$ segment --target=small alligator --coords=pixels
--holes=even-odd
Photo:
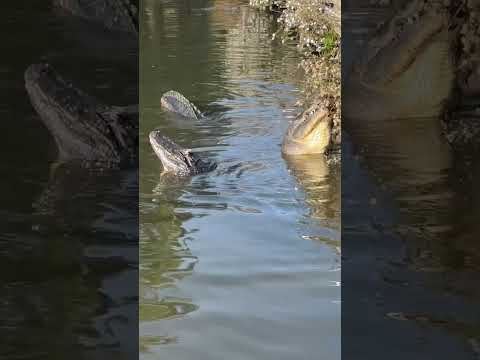
[[[31,103],[54,138],[58,148],[59,160],[64,161],[70,160],[97,161],[113,164],[117,164],[126,160],[133,159],[138,156],[138,106],[110,106],[104,105],[66,81],[48,64],[33,64],[25,72],[25,84]]]
[[[124,31],[134,33],[138,33],[138,1],[130,0],[53,0],[55,6],[60,8],[76,16],[89,20],[101,23],[108,29]]]
[[[176,113],[180,115],[188,118],[199,119],[203,117],[203,115],[197,107],[181,94],[175,91],[171,90],[162,95],[161,100],[161,104],[163,108],[172,112]]]
[[[155,130],[149,133],[149,137],[150,143],[155,153],[162,163],[163,169],[163,174],[172,174],[178,176],[190,176],[211,171],[218,167],[215,163],[205,161],[201,159],[189,149],[185,149],[178,145],[170,139],[162,134],[159,130]]]

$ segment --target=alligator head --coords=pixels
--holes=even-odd
[[[282,152],[287,155],[323,154],[335,147],[336,137],[335,139],[334,123],[332,116],[331,102],[322,101],[316,103],[309,108],[297,119],[291,123],[284,137],[282,145]]]
[[[163,169],[163,173],[167,173],[174,174],[178,176],[187,176],[194,175],[210,171],[216,169],[216,164],[214,163],[204,161],[188,149],[184,149],[167,137],[161,134],[160,130],[154,130],[149,135],[150,143],[155,153],[162,163]]]
[[[138,141],[138,110],[134,107],[121,107],[107,106],[98,102],[92,97],[84,93],[58,75],[49,64],[33,64],[25,71],[25,85],[32,104],[43,122],[54,138],[58,149],[60,160],[97,160],[116,163],[128,158],[133,158],[137,155]]]
[[[203,116],[199,109],[197,107],[181,94],[175,91],[171,90],[162,95],[161,99],[161,103],[162,107],[172,112],[177,113],[185,117],[189,118],[198,119]]]
[[[446,105],[446,101],[450,98],[454,83],[454,70],[452,45],[453,33],[449,29],[450,10],[443,6],[442,2],[431,0],[415,0],[410,2],[406,8],[383,25],[366,45],[363,54],[354,65],[352,73],[346,80],[342,96],[343,112],[346,119],[373,119],[427,117],[436,117],[442,114]]]
[[[138,33],[138,1],[130,0],[53,0],[54,5],[76,16],[89,20],[102,23],[108,29],[118,30],[127,32]]]

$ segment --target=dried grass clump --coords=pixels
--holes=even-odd
[[[340,92],[340,26],[336,22],[337,20],[334,12],[330,5],[331,3],[324,0],[286,0],[286,6],[278,20],[283,26],[284,32],[291,35],[295,36],[298,41],[298,46],[304,54],[304,59],[301,64],[306,73],[306,87],[307,93],[313,91],[321,89],[333,95]]]
[[[249,2],[251,6],[264,10],[276,12],[276,11],[280,11],[285,8],[285,4],[287,0],[250,0]]]

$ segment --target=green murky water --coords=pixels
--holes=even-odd
[[[347,136],[342,137],[342,342],[345,350],[342,354],[345,358],[375,359],[379,358],[400,359],[452,358],[459,359],[478,359],[480,335],[478,299],[480,295],[478,284],[480,261],[478,241],[479,193],[477,185],[480,173],[478,163],[465,163],[453,154],[442,133],[439,118],[412,118],[356,122],[343,121]],[[386,19],[388,8],[373,6],[367,0],[355,1],[343,1],[342,26],[343,58],[349,62],[354,60],[368,35],[379,22]],[[344,101],[344,108],[350,105]]]
[[[140,92],[141,120],[140,133],[140,343],[142,359],[164,358],[185,359],[340,359],[340,203],[339,168],[327,166],[320,155],[287,161],[281,157],[280,144],[284,131],[300,110],[295,104],[299,98],[298,54],[293,46],[270,40],[275,23],[249,8],[244,1],[145,1],[141,15],[140,62]],[[160,176],[161,166],[148,144],[148,131],[159,129],[183,146],[192,148],[203,156],[218,163],[218,168],[213,172],[175,183],[163,181]],[[180,91],[208,115],[205,119],[194,121],[175,117],[160,108],[160,94],[171,89]]]
[[[0,354],[1,359],[95,359],[133,357],[138,353],[134,342],[127,341],[137,334],[138,220],[138,185],[136,169],[92,171],[70,164],[52,170],[57,158],[55,142],[32,107],[24,86],[24,72],[29,65],[43,60],[49,62],[63,76],[85,91],[108,103],[123,105],[138,102],[137,43],[135,38],[107,32],[101,26],[85,22],[58,11],[50,1],[20,1],[4,3],[4,18],[0,26],[6,35],[0,71],[2,75],[0,110],[3,120],[0,126],[4,139],[0,146],[4,158],[0,167],[3,181],[0,190],[0,250],[1,256],[0,306],[2,347]]]

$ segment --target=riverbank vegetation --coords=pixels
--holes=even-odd
[[[273,38],[294,39],[299,49],[302,53],[302,60],[299,65],[304,71],[305,75],[304,90],[305,106],[319,100],[327,101],[333,120],[334,141],[339,145],[340,139],[340,111],[341,65],[340,61],[341,57],[340,50],[341,39],[340,20],[340,1],[310,0],[250,0],[250,5],[275,15],[280,26],[278,31],[272,35]]]

